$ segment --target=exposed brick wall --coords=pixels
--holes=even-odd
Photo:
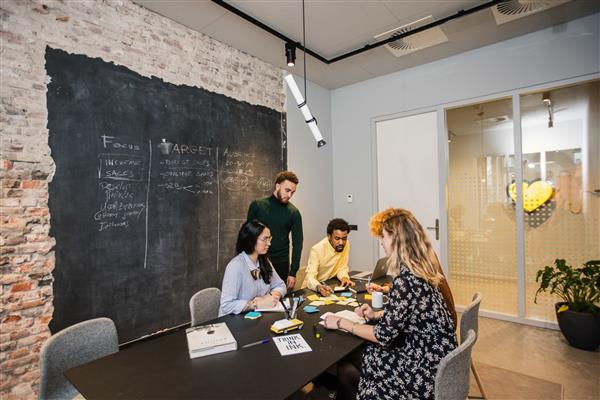
[[[155,76],[172,83],[200,87],[237,99],[283,111],[285,99],[281,70],[127,1],[66,0],[62,1],[27,1],[3,0],[0,4],[0,70],[0,136],[1,217],[0,294],[1,301],[0,318],[0,399],[36,398],[39,379],[39,349],[49,336],[48,323],[52,316],[52,273],[55,263],[53,248],[55,241],[49,235],[48,182],[53,178],[54,166],[48,145],[46,86],[49,79],[45,70],[44,52],[47,45],[70,52],[100,58],[128,68],[144,76]]]

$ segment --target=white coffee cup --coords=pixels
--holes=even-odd
[[[372,297],[372,308],[382,308],[384,304],[386,304],[388,300],[388,297],[386,296],[381,292],[380,292],[375,291],[371,293]],[[385,303],[384,301],[384,297],[386,298]]]

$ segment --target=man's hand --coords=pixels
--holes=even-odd
[[[325,297],[329,296],[332,292],[331,286],[323,285],[322,284],[317,286],[317,289],[321,296]]]
[[[286,286],[288,290],[293,290],[294,287],[296,282],[296,277],[292,276],[288,276]]]
[[[354,286],[355,286],[355,283],[348,278],[344,277],[341,281],[341,286],[345,287]]]

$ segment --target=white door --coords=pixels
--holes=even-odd
[[[377,148],[378,200],[379,211],[391,207],[409,209],[425,229],[438,256],[440,248],[439,240],[436,236],[435,222],[439,220],[437,122],[437,112],[431,112],[384,121],[376,122]]]

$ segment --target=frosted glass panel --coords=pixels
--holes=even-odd
[[[530,182],[539,181],[551,188],[552,196],[536,209],[524,211],[525,253],[525,297],[526,317],[546,321],[555,321],[554,303],[559,300],[546,294],[538,298],[538,304],[534,304],[533,299],[538,286],[535,280],[536,271],[552,263],[557,258],[565,258],[569,264],[578,266],[586,261],[600,258],[600,239],[599,230],[600,200],[594,190],[600,188],[600,166],[598,162],[600,151],[599,128],[599,98],[600,86],[597,81],[548,91],[523,95],[521,99],[523,158],[523,177]]]
[[[514,177],[512,102],[510,98],[448,110],[446,114],[449,137],[448,205],[449,277],[456,303],[463,306],[470,303],[473,293],[478,291],[483,293],[482,309],[512,315],[517,314],[517,270],[515,236],[515,208],[508,189]]]

